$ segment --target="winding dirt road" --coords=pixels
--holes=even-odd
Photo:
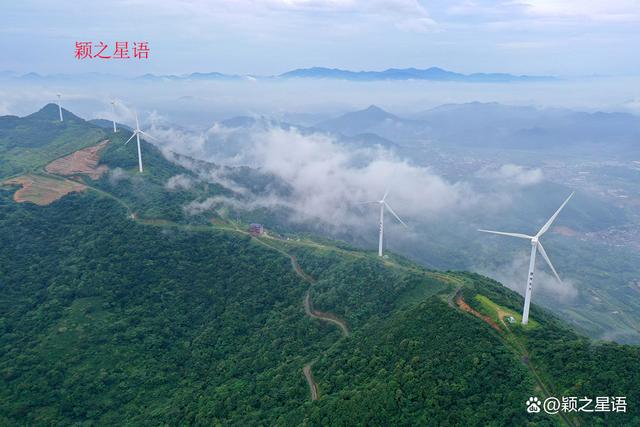
[[[477,311],[467,304],[464,300],[462,296],[460,291],[458,290],[456,294],[456,302],[459,308],[471,314],[485,322],[497,331],[501,333],[505,332],[495,323],[492,318]]]
[[[312,286],[316,283],[315,279],[304,271],[299,264],[296,257],[277,247],[270,244],[259,238],[252,236],[254,240],[276,251],[289,258],[293,269],[298,276],[309,285],[303,301],[303,304],[306,315],[310,317],[335,324],[340,328],[344,336],[348,337],[350,333],[346,322],[335,315],[331,313],[314,310],[310,292]],[[303,373],[310,389],[311,399],[313,401],[317,400],[319,395],[318,386],[313,377],[311,368],[315,360],[303,366]]]
[[[313,362],[306,364],[303,368],[303,373],[309,386],[311,396],[311,400],[314,401],[318,399],[318,388],[311,371],[311,367]]]
[[[348,337],[350,333],[347,326],[345,322],[336,316],[331,313],[322,312],[314,310],[312,304],[310,293],[310,290],[308,290],[305,296],[304,300],[304,304],[305,312],[308,316],[335,324],[341,328],[343,335]]]
[[[286,254],[290,257],[292,267],[298,276],[302,278],[305,282],[309,283],[310,286],[305,295],[303,303],[305,312],[309,317],[332,323],[339,327],[345,337],[349,337],[349,330],[345,321],[330,313],[317,311],[313,309],[310,292],[312,284],[316,283],[316,280],[305,272],[300,266],[295,255]],[[308,384],[312,401],[316,401],[319,395],[317,382],[315,382],[311,368],[315,361],[306,364],[303,368],[303,373]]]
[[[310,286],[305,295],[303,303],[305,312],[309,317],[332,323],[338,326],[341,330],[344,336],[348,337],[350,333],[346,322],[333,314],[314,310],[310,293],[310,287],[317,281],[305,272],[298,263],[296,257],[281,249],[266,242],[262,239],[252,236],[255,241],[290,258],[292,268],[298,276]],[[127,210],[127,216],[140,223],[154,226],[184,228],[196,230],[200,227],[173,223],[169,221],[159,220],[146,220],[137,218],[135,214],[127,203],[115,196],[96,187],[86,185],[91,189],[116,201]],[[311,369],[315,360],[303,366],[303,373],[310,389],[311,400],[314,401],[319,398],[318,386],[313,377]],[[67,171],[60,168],[51,168],[42,173],[52,176],[59,176]],[[97,156],[103,144],[106,145],[107,140],[96,146],[91,148],[96,148],[95,153],[91,152]],[[250,234],[236,227],[227,230],[247,235]],[[81,151],[74,153],[66,157],[75,159]],[[85,169],[79,170],[74,169],[74,172],[86,173]],[[61,160],[61,166],[67,166],[66,162],[63,165]],[[65,156],[64,163],[68,160]]]
[[[489,317],[478,312],[469,306],[464,300],[461,294],[461,288],[458,288],[455,293],[449,296],[449,306],[454,307],[452,303],[454,299],[459,309],[469,313],[488,323],[493,328],[500,332],[501,339],[506,346],[512,349],[522,362],[529,370],[536,384],[542,393],[544,399],[557,394],[550,392],[550,387],[544,382],[529,358],[529,353],[525,346],[515,335],[509,326],[504,320],[505,312],[498,311],[498,315],[501,323],[506,330],[503,330]],[[565,424],[572,427],[580,424],[571,417],[563,412],[558,412]]]

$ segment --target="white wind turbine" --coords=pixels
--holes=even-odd
[[[530,240],[532,246],[527,281],[522,319],[522,324],[526,325],[528,322],[534,272],[536,255],[538,250],[552,271],[557,280],[562,284],[561,280],[545,251],[539,239],[550,227],[566,204],[570,200],[574,193],[572,192],[559,208],[543,226],[535,236],[531,236],[518,233],[509,233],[479,229],[478,231]]]
[[[57,102],[59,109],[59,113],[60,121],[63,122],[63,117],[61,103],[61,94],[59,93],[57,93]]]
[[[379,228],[379,240],[378,253],[379,257],[383,257],[383,248],[384,226],[384,215],[385,207],[404,227],[408,227],[393,210],[390,206],[386,201],[389,191],[386,191],[382,199],[377,201],[371,201],[362,203],[365,204],[371,204],[376,203],[380,205]]]
[[[115,101],[113,100],[109,103],[111,103],[112,109],[112,114],[113,128],[113,132],[115,133],[117,132],[116,123],[116,116],[115,105]]]
[[[125,143],[125,145],[129,143],[136,136],[138,158],[139,170],[140,174],[143,172],[143,168],[141,152],[140,135],[143,135],[148,138],[155,139],[155,138],[139,129],[139,123],[137,113],[135,115],[136,123],[136,127],[132,135]]]

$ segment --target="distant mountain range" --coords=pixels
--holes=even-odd
[[[553,76],[519,75],[504,73],[481,73],[463,74],[435,67],[425,69],[409,68],[400,69],[392,68],[382,71],[356,71],[318,67],[291,70],[280,75],[266,76],[225,74],[217,72],[200,72],[178,75],[159,75],[150,73],[135,77],[132,79],[149,81],[166,80],[281,80],[294,78],[299,79],[327,79],[357,81],[390,81],[413,80],[475,82],[511,82],[548,81],[559,80]],[[51,79],[60,80],[76,79],[89,80],[120,79],[131,79],[126,77],[101,73],[85,73],[76,75],[62,74],[43,75],[36,73],[19,74],[11,71],[0,71],[0,78],[38,81]]]
[[[501,82],[555,80],[558,78],[551,76],[539,76],[517,75],[502,73],[483,73],[463,74],[446,70],[441,68],[435,67],[424,69],[409,68],[401,69],[392,68],[382,71],[354,71],[316,67],[311,68],[298,69],[281,74],[279,78],[307,78],[353,80],[358,81],[403,80],[459,81],[474,82]]]
[[[640,118],[632,114],[599,112],[591,113],[560,109],[537,109],[532,107],[512,106],[495,103],[473,103],[443,105],[406,118],[392,114],[374,105],[362,110],[350,112],[315,124],[314,129],[351,137],[363,134],[373,134],[391,141],[412,145],[419,141],[426,141],[448,147],[501,148],[537,150],[558,149],[569,149],[575,156],[578,149],[582,155],[594,149],[603,156],[605,152],[619,156],[638,155],[640,148]]]

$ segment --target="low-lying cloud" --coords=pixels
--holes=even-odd
[[[505,164],[497,168],[487,168],[482,170],[477,174],[481,178],[488,179],[496,181],[500,184],[508,186],[514,186],[524,187],[534,185],[542,182],[543,178],[542,170],[538,168],[525,168],[524,166],[513,164]]]
[[[222,203],[231,203],[237,208],[272,207],[287,207],[292,213],[290,220],[301,222],[318,221],[338,227],[358,225],[369,207],[361,205],[362,202],[379,200],[388,189],[388,201],[399,215],[407,219],[416,218],[422,220],[475,203],[478,199],[466,184],[449,182],[436,174],[428,167],[417,166],[380,147],[368,148],[353,148],[340,143],[336,138],[322,133],[303,132],[295,128],[285,129],[275,126],[255,126],[251,128],[230,128],[217,124],[202,135],[192,137],[178,131],[153,129],[155,134],[171,142],[165,148],[219,164],[234,166],[243,165],[253,167],[286,183],[291,190],[285,198],[272,194],[254,194],[249,202],[232,201],[228,198],[218,198],[190,205],[190,209],[197,211]],[[218,182],[229,189],[230,183]]]
[[[182,190],[189,190],[194,186],[195,182],[192,178],[186,175],[182,174],[178,174],[169,178],[164,187],[171,191]]]
[[[578,294],[576,286],[574,282],[567,278],[562,278],[562,284],[548,271],[546,266],[542,263],[538,262],[536,266],[532,293],[532,297],[535,301],[537,295],[549,300],[553,299],[557,302],[566,302],[575,298]],[[502,264],[499,268],[483,266],[472,269],[486,276],[491,277],[513,290],[523,295],[524,293],[529,265],[529,257],[523,254],[515,256],[510,262]],[[560,270],[558,274],[563,274]]]
[[[128,173],[123,169],[119,167],[116,167],[116,168],[109,170],[108,177],[108,179],[111,185],[115,185],[122,181],[130,179],[130,177]]]

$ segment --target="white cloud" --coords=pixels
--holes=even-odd
[[[93,118],[110,120],[111,121],[115,120],[118,123],[127,125],[133,128],[135,124],[135,116],[136,112],[132,109],[123,101],[120,99],[115,98],[106,100],[102,103],[104,108],[93,113]],[[114,103],[113,107],[111,104],[112,100]]]
[[[636,0],[618,0],[606,2],[598,0],[537,0],[533,1],[514,1],[513,4],[524,6],[525,13],[531,16],[536,17],[559,19],[588,19],[593,21],[608,22],[637,22],[640,18],[640,3]]]
[[[368,158],[373,153],[346,149],[331,138],[321,134],[303,135],[295,130],[290,131],[274,128],[256,136],[259,142],[251,152],[250,162],[259,165],[261,169],[274,174],[292,186],[299,214],[304,218],[318,217],[327,219],[332,223],[337,223],[348,217],[347,212],[358,202],[378,199],[387,187],[391,190],[390,201],[407,216],[430,216],[444,209],[453,207],[460,201],[462,186],[448,183],[428,169],[411,165],[405,161],[396,158],[389,152],[376,152],[373,158],[360,165],[360,160]],[[356,214],[348,222],[358,221]]]
[[[220,0],[193,0],[154,2],[147,0],[121,0],[124,4],[142,7],[149,7],[161,13],[168,15],[187,16],[200,21],[204,20],[224,22],[226,24],[238,24],[244,26],[246,30],[252,31],[267,21],[286,19],[281,28],[295,28],[294,21],[307,22],[305,18],[313,18],[316,26],[320,22],[327,26],[339,27],[340,23],[336,19],[342,16],[359,18],[360,23],[351,21],[351,25],[362,24],[362,21],[389,22],[401,30],[422,32],[435,29],[436,24],[427,11],[417,0],[236,0],[232,2]]]
[[[507,41],[496,45],[505,49],[513,50],[517,51],[528,50],[537,50],[546,49],[554,46],[560,43],[557,41],[533,41],[529,40],[525,41]]]
[[[110,170],[109,173],[108,178],[111,185],[115,185],[121,181],[130,179],[130,177],[128,173],[123,169],[119,167]]]
[[[534,278],[532,294],[532,301],[536,304],[536,299],[541,296],[544,299],[566,302],[575,298],[579,294],[575,284],[571,279],[564,278],[561,284],[549,271],[543,261],[542,265],[537,262]],[[524,294],[529,263],[529,257],[523,254],[515,257],[509,262],[502,265],[498,268],[484,266],[471,269],[492,278],[500,282],[511,289],[521,294]]]
[[[240,129],[234,130],[220,125],[216,125],[206,133],[207,143],[195,151],[185,143],[189,138],[169,146],[174,150],[191,154],[202,159],[232,166],[245,165],[250,166],[275,177],[289,186],[290,195],[283,197],[270,193],[251,196],[247,209],[259,207],[286,207],[292,211],[292,220],[301,222],[316,221],[339,228],[349,226],[356,226],[362,222],[362,216],[374,212],[367,207],[358,204],[363,201],[378,200],[387,189],[391,190],[388,200],[400,216],[410,221],[412,217],[424,221],[442,213],[465,208],[479,201],[465,183],[451,183],[437,175],[428,168],[416,166],[386,150],[353,148],[341,144],[332,137],[321,133],[304,134],[294,128],[287,130],[276,127],[257,127],[250,130]],[[227,202],[237,207],[239,202],[217,198],[190,206],[191,210],[201,210]],[[227,152],[228,144],[234,144],[242,139],[243,145],[234,145],[238,152]],[[221,175],[208,177],[217,182]],[[222,186],[230,187],[229,183],[222,181]],[[233,137],[234,131],[240,134]]]
[[[194,180],[190,177],[186,175],[182,174],[178,174],[169,178],[166,183],[165,188],[172,191],[184,189],[185,190],[191,189],[195,184]]]
[[[4,101],[0,101],[0,116],[6,115],[10,115],[11,113],[10,105],[9,102]]]
[[[597,22],[628,22],[637,21],[640,17],[640,3],[636,0],[616,0],[605,2],[598,0],[499,0],[495,1],[487,0],[464,0],[448,6],[447,13],[453,15],[481,17],[489,19],[495,19],[518,20],[522,18],[553,20],[574,20],[579,19]]]
[[[484,169],[477,173],[478,177],[493,180],[505,185],[514,185],[522,187],[528,186],[540,183],[543,179],[543,175],[542,170],[538,168],[528,169],[520,165],[512,164],[505,164],[496,169]]]
[[[636,98],[628,100],[622,103],[622,108],[635,114],[640,114],[640,98]]]

